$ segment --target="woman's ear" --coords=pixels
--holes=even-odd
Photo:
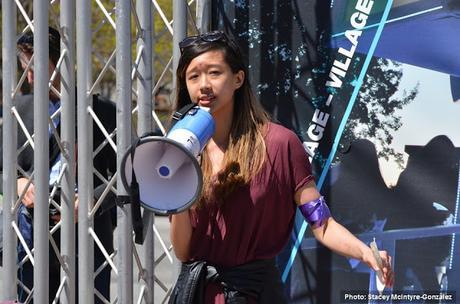
[[[239,89],[242,85],[244,83],[245,75],[244,71],[242,69],[235,74],[235,89]]]

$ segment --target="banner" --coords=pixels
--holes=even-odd
[[[460,238],[459,234],[460,160],[460,0],[385,0],[281,1],[215,1],[213,26],[233,33],[243,47],[250,67],[250,79],[259,99],[276,120],[295,131],[301,139],[313,165],[318,187],[326,197],[334,218],[368,244],[375,236],[378,246],[392,254],[396,276],[395,286],[385,293],[391,296],[388,301],[397,301],[406,295],[451,294],[460,290]],[[277,261],[291,303],[340,303],[348,292],[366,295],[363,303],[374,302],[367,294],[375,290],[375,274],[358,261],[339,256],[322,247],[312,239],[312,235],[302,218],[298,216],[291,241]]]

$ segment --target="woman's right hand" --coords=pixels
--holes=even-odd
[[[20,198],[21,194],[25,191],[22,201],[25,207],[29,208],[33,208],[34,206],[35,197],[35,193],[34,184],[30,183],[27,189],[27,185],[30,179],[26,178],[22,177],[22,178],[17,179],[17,193]]]

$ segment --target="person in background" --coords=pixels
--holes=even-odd
[[[155,112],[157,115],[164,128],[168,128],[169,124],[170,124],[170,120],[172,109],[172,108],[170,100],[170,93],[171,95],[170,89],[164,86],[160,86],[155,94],[155,101],[154,108]]]
[[[33,149],[29,146],[18,155],[18,164],[21,168],[17,182],[18,197],[23,195],[22,204],[19,209],[18,223],[22,234],[29,248],[33,248],[33,221],[34,199],[34,182],[27,186],[29,178],[33,170]],[[113,242],[114,216],[115,208],[100,208],[94,222],[94,228],[96,233],[109,254],[113,253]],[[110,135],[116,127],[116,108],[114,103],[97,95],[93,95],[93,109]],[[107,180],[116,172],[116,154],[108,144],[93,157],[93,167]],[[50,125],[49,130],[50,158],[49,169],[49,184],[51,188],[56,181],[61,168],[61,152]],[[27,30],[17,40],[18,55],[22,68],[26,68],[34,52],[33,39],[33,34],[32,30]],[[49,27],[49,75],[41,75],[49,79],[55,69],[60,56],[60,33],[56,29]],[[54,300],[60,281],[60,263],[50,244],[50,277],[49,287],[50,303]],[[15,105],[29,131],[33,134],[33,99],[31,94],[20,99]],[[105,266],[101,272],[95,277],[95,287],[101,295],[110,302],[110,266]],[[33,287],[33,265],[29,261],[19,266],[18,275],[19,279],[30,291]],[[60,103],[59,96],[50,89],[48,106],[50,116],[60,110]],[[93,148],[98,147],[106,138],[94,122],[93,129]],[[101,196],[106,184],[94,174],[95,201]],[[105,262],[105,257],[95,244],[95,271]],[[50,207],[50,226],[54,226],[60,219],[59,214]],[[103,201],[103,206],[115,206],[115,195],[111,192]],[[27,80],[32,88],[36,76],[32,67],[27,70]],[[18,284],[18,298],[20,302],[24,302],[29,294]],[[61,123],[59,113],[51,121],[59,133]],[[60,88],[60,77],[58,73],[52,84],[59,92]],[[20,261],[26,256],[25,249],[19,244],[18,252]],[[60,239],[59,229],[52,237],[59,247]],[[105,303],[99,297],[95,296],[95,303]],[[75,209],[78,209],[78,192],[75,201]],[[54,199],[59,202],[59,196],[55,195]],[[18,142],[19,147],[25,142]]]
[[[248,71],[239,48],[234,40],[222,30],[185,38],[180,44],[181,55],[177,70],[176,98],[179,108],[190,103],[209,108],[216,124],[215,132],[200,157],[204,183],[201,196],[190,209],[171,216],[170,236],[176,256],[184,264],[170,299],[171,303],[286,303],[279,271],[275,265],[275,258],[287,243],[293,227],[295,213],[298,208],[308,222],[317,240],[335,252],[362,261],[377,271],[382,271],[384,284],[391,285],[394,280],[390,256],[384,251],[379,252],[384,265],[380,267],[370,248],[333,219],[323,197],[317,190],[308,157],[298,137],[291,131],[271,121],[253,94],[248,78]]]

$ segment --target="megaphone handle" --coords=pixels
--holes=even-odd
[[[180,109],[174,113],[172,117],[174,122],[173,124],[178,121],[182,119],[192,108],[196,107],[196,104],[192,103],[190,103],[184,106]]]

